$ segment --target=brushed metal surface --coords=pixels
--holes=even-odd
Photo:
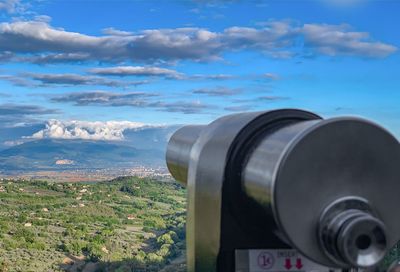
[[[317,233],[319,219],[324,209],[334,201],[344,197],[353,196],[367,199],[375,213],[385,226],[387,231],[387,242],[389,247],[393,246],[400,237],[400,218],[393,214],[393,207],[400,205],[400,199],[397,194],[400,190],[400,146],[397,140],[388,132],[379,126],[369,121],[357,118],[334,118],[320,121],[310,121],[287,126],[266,137],[254,150],[245,168],[243,183],[247,193],[267,209],[272,209],[279,228],[291,244],[307,257],[319,263],[329,266],[334,265],[321,248]]]

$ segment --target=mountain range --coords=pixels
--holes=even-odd
[[[156,167],[165,166],[165,152],[168,139],[179,126],[167,126],[165,127],[152,127],[135,130],[127,130],[124,134],[124,140],[118,141],[102,141],[84,140],[76,139],[72,140],[64,139],[46,139],[30,140],[18,145],[7,148],[0,151],[0,172],[15,171],[34,171],[51,170],[84,169],[125,168],[139,165]]]

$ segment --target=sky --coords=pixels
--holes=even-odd
[[[365,117],[381,124],[400,138],[400,36],[398,32],[400,1],[334,0],[283,1],[278,0],[240,1],[184,0],[180,1],[32,0],[0,0],[0,148],[17,145],[29,139],[53,138],[103,140],[123,140],[125,130],[148,126],[199,123],[207,123],[226,114],[282,108],[298,108],[312,111],[325,117],[349,115]]]

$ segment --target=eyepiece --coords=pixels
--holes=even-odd
[[[360,200],[346,200],[345,203],[337,203],[328,209],[321,223],[321,231],[320,236],[322,248],[324,249],[327,256],[334,262],[341,266],[360,267],[369,267],[377,265],[381,261],[385,255],[387,250],[387,246],[386,229],[382,221],[371,214],[367,203]],[[348,206],[343,210],[340,209]]]
[[[366,213],[360,212],[345,222],[338,236],[337,241],[339,249],[343,256],[343,258],[347,263],[351,264],[355,267],[370,267],[378,264],[382,260],[386,253],[387,247],[386,232],[383,223],[378,219]]]

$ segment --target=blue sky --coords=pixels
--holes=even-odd
[[[284,1],[261,0],[256,1],[123,1],[0,0],[0,141],[0,145],[11,146],[33,137],[77,138],[89,136],[93,139],[114,139],[135,125],[205,123],[225,114],[243,111],[254,111],[281,108],[300,108],[314,111],[325,117],[344,115],[357,115],[376,120],[400,137],[400,36],[397,28],[400,24],[400,1],[334,0]]]

